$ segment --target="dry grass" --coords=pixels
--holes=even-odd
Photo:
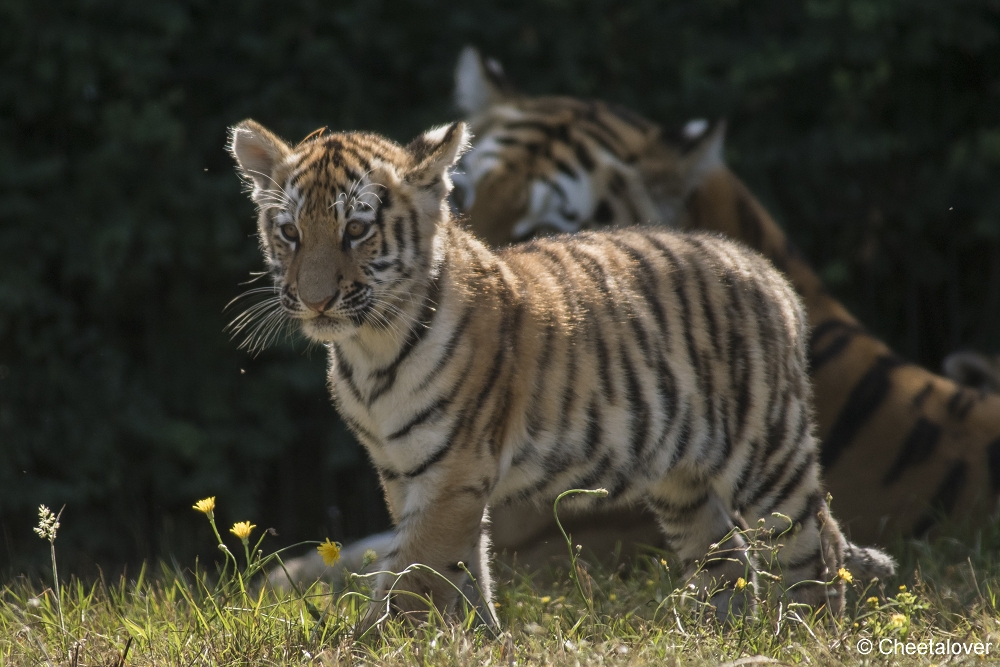
[[[420,627],[391,620],[377,638],[356,643],[352,629],[365,603],[366,581],[356,578],[345,592],[335,594],[323,583],[280,598],[267,589],[254,592],[247,582],[259,577],[260,556],[235,574],[166,568],[131,580],[84,582],[72,579],[62,586],[58,602],[53,587],[21,579],[6,584],[0,597],[0,665],[138,666],[151,665],[596,665],[915,664],[985,664],[1000,654],[997,594],[1000,589],[1000,570],[995,559],[1000,536],[994,527],[924,542],[900,543],[894,551],[901,561],[899,580],[864,584],[855,580],[844,616],[838,622],[813,616],[809,609],[790,606],[776,586],[762,586],[757,610],[729,627],[716,623],[712,609],[687,595],[671,562],[658,553],[611,569],[579,567],[580,579],[570,578],[571,568],[547,573],[545,585],[508,568],[498,572],[497,605],[505,634],[495,639],[467,612],[448,621],[436,617]],[[974,650],[970,655],[881,655],[878,646],[891,647],[896,642],[964,642]],[[991,643],[989,656],[976,656],[972,642]],[[872,641],[873,653],[861,656],[856,646],[865,640]]]

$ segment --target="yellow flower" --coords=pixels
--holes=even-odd
[[[853,576],[849,570],[843,567],[838,570],[838,576],[847,583],[849,584],[853,582]]]
[[[191,506],[196,510],[199,511],[211,517],[213,514],[215,506],[215,497],[213,496],[197,501],[195,505]]]
[[[892,615],[890,620],[892,626],[896,628],[900,628],[904,626],[907,622],[907,618],[904,614],[898,613]]]
[[[542,604],[546,604],[550,602],[551,598],[548,596],[543,596],[543,597],[539,599]]]
[[[744,589],[747,585],[747,581],[743,577],[739,577],[735,583],[735,590],[740,591]]]
[[[905,584],[899,586],[899,591],[904,592],[907,590],[907,586]]]
[[[242,522],[236,522],[229,531],[243,541],[246,541],[256,525],[250,523],[247,521]]]
[[[868,598],[867,598],[866,602],[871,606],[876,607],[880,606],[879,605],[879,600],[877,597],[873,596]]]
[[[328,537],[324,542],[317,547],[317,551],[320,555],[324,563],[328,566],[333,566],[340,560],[340,548],[338,544],[330,541]]]
[[[617,598],[616,594],[614,593],[610,593],[608,597],[610,601],[615,601]]]

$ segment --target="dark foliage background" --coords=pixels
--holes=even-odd
[[[0,4],[0,523],[0,572],[6,577],[45,560],[45,544],[31,533],[38,503],[67,507],[58,543],[63,564],[80,572],[156,558],[214,554],[206,525],[189,507],[195,499],[217,494],[221,523],[245,519],[280,530],[274,546],[330,534],[329,506],[341,507],[343,536],[359,535],[386,525],[379,492],[356,444],[346,435],[324,393],[322,352],[287,343],[251,359],[225,337],[222,308],[261,263],[253,233],[252,211],[223,149],[228,126],[250,115],[295,140],[320,126],[372,129],[402,141],[456,115],[450,104],[452,66],[460,47],[470,42],[499,57],[524,90],[600,97],[620,102],[668,125],[699,116],[729,118],[728,160],[800,244],[836,295],[908,357],[935,368],[946,351],[964,346],[995,350],[1000,344],[1000,7],[996,0],[690,0],[683,2],[568,0],[457,2],[365,0],[351,4],[308,0],[177,0],[45,2],[6,0]]]

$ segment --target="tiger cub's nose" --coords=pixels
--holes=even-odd
[[[335,295],[331,295],[319,301],[313,302],[302,299],[303,304],[310,310],[322,314],[330,305],[333,301]]]

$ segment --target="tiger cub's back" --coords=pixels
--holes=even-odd
[[[527,316],[519,318],[523,330],[512,337],[520,342],[518,375],[531,391],[521,390],[522,409],[510,411],[511,480],[502,481],[494,493],[494,502],[547,497],[567,488],[605,485],[613,499],[634,500],[644,493],[637,481],[659,478],[674,466],[719,477],[719,488],[730,487],[727,500],[743,481],[745,492],[755,485],[747,476],[766,467],[769,457],[807,456],[781,435],[810,432],[803,312],[790,285],[765,259],[733,242],[712,236],[639,228],[541,239],[499,253],[513,276],[511,291],[525,296]],[[775,441],[770,456],[761,448],[767,440]]]

